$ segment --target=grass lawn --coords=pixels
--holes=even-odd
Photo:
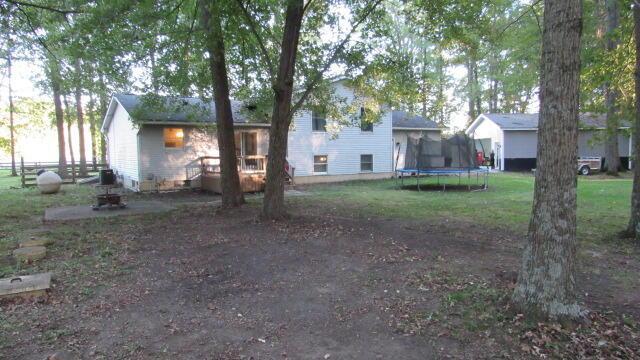
[[[398,190],[393,180],[375,181],[364,181],[314,186],[310,189],[318,199],[333,203],[338,211],[342,209],[366,216],[395,217],[418,219],[450,219],[455,218],[485,225],[491,228],[505,229],[525,234],[531,213],[534,182],[534,177],[530,174],[508,173],[491,174],[489,190],[473,192],[447,191],[426,191]],[[613,179],[592,176],[579,178],[578,187],[578,235],[581,240],[596,242],[613,238],[617,232],[625,228],[629,215],[632,180],[627,178]],[[452,184],[457,184],[457,177],[444,180]],[[435,183],[434,179],[424,179],[422,183]],[[407,180],[405,184],[415,183],[415,180]]]
[[[164,359],[187,358],[289,358],[328,358],[396,358],[400,353],[404,359],[443,358],[522,358],[542,354],[548,357],[638,358],[640,284],[636,275],[640,269],[636,247],[612,239],[628,220],[631,179],[579,178],[579,236],[583,243],[578,278],[580,302],[592,311],[590,324],[577,329],[524,321],[509,311],[508,300],[520,262],[522,236],[526,230],[531,209],[533,177],[525,174],[492,174],[488,192],[449,192],[397,190],[393,180],[354,182],[300,187],[311,195],[286,198],[292,218],[281,222],[259,221],[260,197],[250,197],[249,204],[238,209],[219,211],[210,203],[193,204],[196,199],[212,200],[206,194],[186,193],[131,195],[130,201],[145,199],[184,204],[167,213],[61,222],[41,222],[45,207],[92,203],[94,191],[90,186],[65,186],[60,194],[42,196],[37,189],[19,189],[19,180],[2,171],[0,181],[0,277],[49,271],[55,274],[54,286],[47,299],[35,302],[0,302],[0,358],[43,358],[60,349],[82,358]],[[35,234],[53,239],[44,260],[23,266],[9,256],[19,240]]]

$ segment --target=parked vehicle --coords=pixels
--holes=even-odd
[[[578,170],[578,174],[583,175],[588,175],[595,171],[600,171],[602,162],[602,157],[579,157],[578,160],[578,164],[577,168]]]

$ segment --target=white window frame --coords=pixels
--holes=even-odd
[[[163,127],[163,146],[165,150],[173,151],[176,150],[183,150],[185,146],[186,139],[186,135],[185,128],[183,127],[174,127],[166,126],[168,127]],[[166,131],[170,129],[177,129],[181,131],[183,135],[182,138],[182,146],[171,147],[167,147],[166,144],[167,144],[166,137]]]
[[[313,110],[311,114],[312,126],[312,132],[319,133],[325,133],[327,132],[326,128],[327,124],[327,121],[326,114],[320,113],[314,111]],[[323,119],[324,121],[324,128],[319,130],[318,129],[314,129],[315,125],[315,120],[318,119]],[[317,116],[315,115],[321,115],[324,117]]]
[[[320,154],[322,155],[313,155],[313,174],[327,174],[328,172],[328,155],[324,155]],[[325,167],[325,171],[321,172],[322,171],[316,171],[316,165],[320,165],[320,166],[324,165]],[[316,162],[316,158],[321,158],[319,157],[323,157],[325,158],[325,162],[324,163],[320,162]]]
[[[360,157],[360,172],[365,173],[369,173],[373,172],[374,168],[374,158],[373,154],[361,154]],[[363,162],[363,156],[369,156],[371,157],[371,161],[366,163],[371,165],[371,169],[369,170],[363,170],[363,164],[366,162]]]
[[[363,127],[363,122],[366,109],[363,107],[361,107],[360,110],[360,129],[361,133],[365,133],[369,134],[374,132],[374,125],[373,123],[367,124],[366,123],[367,127],[370,127],[370,130],[364,130]]]

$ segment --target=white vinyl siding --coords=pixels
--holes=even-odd
[[[382,115],[381,121],[375,124],[372,132],[363,132],[359,125],[345,127],[341,129],[336,138],[332,138],[331,134],[312,131],[312,115],[310,111],[301,111],[295,114],[293,119],[295,131],[289,133],[287,158],[291,165],[295,167],[295,176],[309,176],[314,175],[314,155],[326,154],[328,158],[327,175],[345,175],[360,174],[361,154],[373,154],[374,166],[374,173],[391,173],[393,148],[391,111],[386,110]],[[350,101],[353,97],[353,93],[341,83],[335,83],[336,95]]]
[[[109,166],[114,170],[118,177],[123,183],[125,187],[135,189],[133,181],[139,182],[139,157],[138,130],[133,124],[127,112],[118,104],[114,112],[112,121],[109,125],[107,140],[107,149]]]

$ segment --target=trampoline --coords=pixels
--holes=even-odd
[[[475,191],[484,190],[488,189],[489,183],[489,170],[482,168],[469,168],[465,169],[459,168],[442,168],[438,169],[434,168],[430,169],[405,169],[396,169],[396,185],[403,189],[404,185],[404,178],[414,176],[416,180],[416,187],[418,191],[421,191],[420,186],[420,176],[427,176],[436,177],[438,186],[442,185],[442,190],[445,191],[448,184],[444,182],[441,185],[440,180],[440,176],[458,176],[458,186],[462,186],[462,179],[466,176],[467,179],[466,184],[467,189],[471,192],[473,179],[475,177],[476,187]],[[398,183],[398,178],[400,179],[399,184]]]
[[[421,191],[420,181],[421,177],[434,177],[438,180],[436,187],[446,191],[447,187],[452,188],[465,189],[469,191],[486,190],[489,184],[489,169],[478,167],[477,160],[477,154],[474,140],[464,134],[457,134],[446,140],[432,139],[425,136],[418,138],[407,138],[407,142],[404,169],[395,169],[396,187],[405,188],[404,177],[416,177],[416,190]],[[458,186],[445,181],[441,182],[441,177],[458,177]],[[462,179],[467,179],[464,185]]]

